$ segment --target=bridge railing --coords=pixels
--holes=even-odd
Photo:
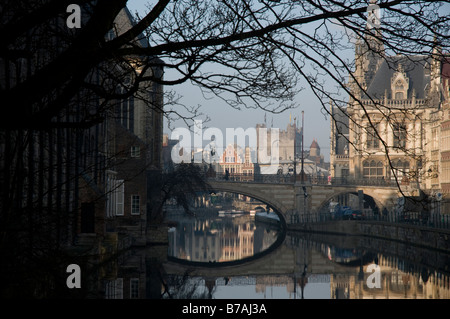
[[[224,182],[236,182],[259,183],[293,184],[295,181],[300,182],[300,175],[295,176],[291,174],[241,174],[233,173],[227,174],[219,173],[215,173],[214,176],[207,176],[209,180],[214,180]],[[325,176],[318,176],[306,174],[304,178],[305,184],[317,185],[352,186],[352,185],[359,186],[369,186],[392,187],[396,187],[398,186],[396,182],[391,180],[377,179],[364,179],[336,178],[332,178]]]
[[[371,186],[392,187],[398,187],[398,186],[395,180],[389,180],[377,178],[378,179],[371,179],[365,178],[357,179],[342,177],[335,177],[330,179],[330,185],[342,186],[349,185]]]
[[[357,217],[345,216],[337,216],[332,213],[327,213],[291,215],[291,223],[312,223],[328,221],[345,220],[353,220],[384,221],[384,222],[404,224],[415,225],[424,227],[444,229],[450,229],[450,214],[434,213],[425,214],[417,212],[399,213],[394,213],[382,214],[367,210],[365,210],[362,215]]]
[[[294,177],[290,175],[270,174],[238,174],[234,173],[226,174],[218,173],[213,176],[208,176],[208,179],[213,180],[224,182],[237,182],[260,183],[267,183],[288,184],[294,184]]]

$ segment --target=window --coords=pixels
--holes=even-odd
[[[376,132],[378,132],[378,124],[373,124],[375,125],[366,127],[367,137],[366,142],[368,150],[369,149],[375,149],[379,148],[379,142],[380,142]]]
[[[442,165],[442,171],[441,176],[442,180],[446,181],[450,180],[450,162],[443,162]]]
[[[116,203],[115,201],[116,207],[116,216],[123,216],[124,214],[124,180],[116,180],[115,195]]]
[[[407,77],[406,79],[406,75],[398,72],[396,72],[397,75],[393,77],[398,79],[396,80],[392,79],[391,88],[394,100],[402,100],[407,98],[407,94],[409,83],[408,85],[409,81]],[[399,64],[399,70],[403,70],[401,66]]]
[[[140,196],[138,195],[132,195],[131,198],[131,215],[140,215]]]
[[[364,161],[363,164],[363,174],[364,178],[374,179],[375,178],[382,178],[383,176],[383,163],[380,161],[370,160],[372,161]]]
[[[131,278],[130,281],[130,299],[135,299],[139,298],[139,278]]]
[[[107,199],[106,204],[106,217],[110,218],[114,216],[123,216],[124,212],[124,180],[117,180],[114,174],[107,174],[106,189],[106,195]]]
[[[136,157],[134,158],[140,157],[140,147],[138,146],[132,146],[131,149],[131,157]]]
[[[106,283],[105,292],[105,299],[123,299],[123,278],[118,278],[115,280],[111,280]]]
[[[404,93],[402,92],[396,92],[395,95],[395,100],[399,100],[404,99]]]
[[[234,163],[235,161],[235,157],[233,156],[230,156],[226,157],[226,162],[229,163]]]
[[[404,90],[404,86],[402,81],[400,80],[399,79],[396,83],[395,88],[397,91],[402,91]]]
[[[410,165],[408,161],[403,161],[399,159],[400,160],[395,160],[392,162],[393,170],[395,174],[392,174],[391,179],[394,180],[395,180],[395,176],[400,180],[409,173],[410,168]]]
[[[439,148],[439,144],[438,139],[439,141],[439,136],[438,132],[436,128],[433,128],[432,130],[431,145],[431,149],[433,150],[437,150]]]
[[[349,169],[346,169],[342,168],[341,171],[341,177],[346,178],[350,177],[349,176]]]
[[[117,180],[114,172],[108,172],[106,178],[106,199],[107,197],[106,206],[106,217],[111,218],[118,215],[123,215],[124,191],[124,180]]]
[[[393,129],[393,144],[394,148],[404,148],[406,145],[407,133],[406,129],[406,125],[402,124],[394,124]]]
[[[117,118],[120,124],[124,127],[131,131],[135,130],[134,129],[134,97],[132,96],[122,100],[122,104],[121,102],[117,107]]]

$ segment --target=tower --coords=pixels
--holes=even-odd
[[[385,53],[382,34],[380,29],[381,23],[380,9],[375,0],[371,0],[370,4],[367,9],[368,14],[365,29],[363,33],[363,38],[358,37],[355,44],[355,72],[353,73],[354,79],[352,79],[351,84],[354,93],[358,98],[361,94],[361,89],[366,90],[370,84],[374,76],[381,64]]]
[[[317,139],[313,139],[313,141],[310,147],[310,156],[313,157],[320,157],[320,148],[318,144]]]

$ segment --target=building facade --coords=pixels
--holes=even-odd
[[[368,22],[366,29],[367,33],[364,39],[358,39],[355,46],[355,70],[350,76],[349,87],[352,94],[346,107],[331,104],[332,124],[331,122],[330,169],[332,177],[336,178],[358,180],[377,180],[381,183],[389,182],[400,185],[405,195],[416,196],[422,191],[432,196],[442,194],[444,177],[442,169],[445,162],[447,148],[443,144],[443,139],[447,139],[445,112],[448,102],[448,88],[445,83],[448,71],[448,63],[439,52],[438,46],[431,55],[387,56],[384,51],[381,30]]]
[[[94,258],[102,258],[110,252],[115,254],[120,247],[121,231],[127,231],[133,237],[137,238],[145,232],[147,170],[160,170],[162,159],[162,86],[148,81],[139,88],[139,93],[145,93],[147,104],[138,95],[120,96],[119,90],[108,99],[81,86],[69,101],[60,101],[65,106],[47,122],[27,123],[20,127],[0,127],[0,207],[2,223],[8,235],[1,245],[3,257],[17,273],[24,273],[17,269],[22,264],[28,267],[55,257],[54,269],[35,269],[39,275],[28,278],[22,287],[23,278],[17,277],[2,281],[6,290],[10,287],[20,287],[19,294],[26,294],[25,284],[32,287],[32,280],[37,282],[30,292],[41,291],[40,298],[53,291],[58,282],[52,282],[51,276],[41,280],[39,271],[49,274],[61,272],[62,266],[56,259],[80,247],[93,249],[87,253]],[[0,57],[0,87],[13,88],[21,85],[54,60],[70,45],[74,33],[66,27],[65,18],[58,17],[42,24],[32,35],[26,33],[18,39],[17,48],[24,43],[29,43],[22,48],[30,53],[30,59],[13,59]],[[113,88],[107,76],[126,81],[121,76],[129,71],[118,62],[98,64],[89,75],[90,85],[103,88],[107,91]],[[130,28],[134,23],[130,12],[125,8],[118,14],[114,27],[106,36],[108,40]],[[162,75],[162,69],[154,58],[154,67],[144,70],[158,77]],[[54,97],[45,96],[36,110],[44,110]],[[24,243],[31,252],[38,247],[39,254],[25,254]],[[27,224],[27,231],[16,231]],[[90,17],[83,11],[81,17]],[[135,74],[139,74],[140,69],[136,67]],[[6,293],[14,294],[13,288]],[[142,41],[137,41],[142,45],[147,45]],[[61,83],[62,91],[66,83]],[[11,272],[5,268],[5,273]]]
[[[270,128],[267,128],[266,124],[256,124],[257,140],[257,172],[263,174],[277,174],[279,168],[277,164],[290,162],[294,167],[295,159],[301,159],[302,152],[302,128],[297,127],[294,119],[294,122],[288,124],[286,130],[278,130],[278,135],[276,135],[277,132]]]
[[[225,149],[219,160],[219,171],[221,174],[238,175],[245,180],[245,177],[248,177],[249,179],[253,179],[254,171],[254,164],[251,157],[251,151],[250,147],[246,147],[244,151],[240,146],[229,144]]]

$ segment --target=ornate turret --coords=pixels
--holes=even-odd
[[[364,32],[364,38],[357,38],[355,45],[355,72],[353,73],[355,80],[359,83],[359,87],[356,82],[351,83],[352,89],[354,93],[357,97],[360,97],[360,87],[365,90],[371,83],[376,72],[383,61],[384,51],[383,37],[382,36],[380,26],[381,26],[380,9],[375,0],[371,0],[371,2],[367,9],[368,13],[366,25]]]

